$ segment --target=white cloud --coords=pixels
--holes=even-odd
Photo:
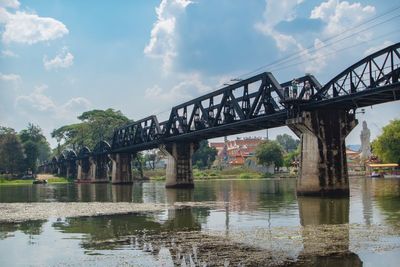
[[[177,56],[176,45],[176,22],[177,18],[185,9],[192,2],[188,0],[162,0],[159,6],[156,7],[157,21],[155,22],[151,31],[151,35],[150,40],[144,49],[144,53],[148,56],[155,58],[159,58],[163,61],[163,65],[165,72],[171,69],[173,59]]]
[[[203,83],[201,78],[199,74],[189,74],[187,75],[181,75],[181,81],[169,90],[165,90],[157,85],[154,86],[145,90],[145,98],[158,102],[161,100],[165,102],[177,104],[181,101],[191,99],[202,94],[211,90],[211,88]]]
[[[4,74],[0,73],[0,80],[3,81],[7,81],[16,82],[21,81],[21,77],[19,75],[15,74]]]
[[[30,14],[26,12],[16,11],[15,14],[9,12],[4,8],[0,8],[0,23],[4,24],[4,30],[2,34],[2,41],[5,43],[16,43],[33,44],[38,42],[54,40],[63,36],[69,32],[66,26],[61,22],[55,19],[48,17],[41,17],[35,14]]]
[[[18,57],[18,55],[13,52],[14,51],[8,50],[2,50],[1,53],[2,57]]]
[[[317,38],[314,42],[313,48],[308,50],[303,48],[300,44],[299,49],[302,60],[306,63],[302,64],[302,68],[308,73],[318,73],[322,71],[324,67],[326,67],[328,63],[328,59],[333,56],[332,55],[332,49],[326,46],[326,44],[322,41]],[[314,51],[311,54],[310,51]]]
[[[52,99],[45,95],[44,92],[48,87],[47,85],[41,85],[36,87],[35,87],[34,91],[31,94],[27,95],[18,96],[16,99],[16,105],[19,106],[23,107],[27,107],[30,109],[41,111],[52,111],[56,109],[56,106]]]
[[[91,106],[91,105],[90,101],[83,97],[75,97],[77,98],[72,98],[62,105],[62,110],[69,112],[73,111],[76,112],[81,110],[84,111],[88,110]]]
[[[0,6],[0,23],[3,24],[7,22],[10,18],[10,14],[9,11],[8,13],[6,9]]]
[[[387,41],[387,40],[382,43],[382,44],[368,48],[364,53],[365,56],[369,55],[382,49],[389,46],[395,44],[391,41]]]
[[[82,111],[89,109],[91,105],[90,101],[83,97],[78,97],[72,98],[63,104],[58,104],[53,101],[50,97],[45,94],[45,91],[49,88],[46,84],[35,87],[35,88],[31,94],[18,96],[15,101],[15,105],[18,109],[24,113],[36,116],[38,112],[48,114],[48,118],[59,119],[57,118],[67,119],[74,118],[76,114]]]
[[[360,2],[350,4],[349,2],[345,1],[330,0],[322,3],[320,5],[315,7],[311,12],[310,19],[319,19],[326,23],[326,26],[324,30],[324,35],[331,36],[340,33],[347,29],[356,25],[375,14],[375,7],[368,5],[363,6]]]
[[[5,7],[17,9],[19,8],[20,4],[18,0],[0,0],[0,7]]]
[[[296,15],[295,10],[296,6],[303,2],[303,0],[266,0],[266,7],[263,16],[263,21],[255,24],[255,28],[259,31],[265,35],[274,39],[279,50],[284,51],[288,50],[291,47],[297,45],[297,41],[293,36],[284,34],[277,31],[275,28],[280,22],[285,21],[290,21],[295,19]]]
[[[64,47],[60,53],[54,58],[48,60],[46,55],[45,57],[44,55],[43,61],[45,69],[48,70],[60,68],[67,68],[73,65],[74,56],[68,51],[68,48]]]

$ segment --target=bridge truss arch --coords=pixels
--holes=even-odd
[[[347,68],[332,79],[319,90],[311,99],[317,102],[334,103],[337,107],[350,109],[373,105],[395,100],[398,100],[400,96],[398,91],[400,71],[400,43],[396,43],[372,54],[364,58]]]

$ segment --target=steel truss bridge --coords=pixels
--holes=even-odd
[[[314,76],[308,75],[297,78],[298,94],[294,97],[287,94],[294,89],[292,80],[280,84],[271,73],[265,72],[249,78],[173,107],[168,120],[160,122],[154,115],[115,129],[111,145],[102,140],[91,152],[87,147],[83,147],[78,153],[71,151],[66,152],[46,165],[55,165],[63,162],[86,158],[90,156],[100,157],[101,155],[117,153],[131,153],[156,148],[163,144],[195,141],[270,128],[278,127],[286,125],[286,121],[302,111],[325,110],[343,110],[355,114],[356,109],[368,106],[400,100],[400,43],[396,43],[366,57],[344,70],[322,86]]]

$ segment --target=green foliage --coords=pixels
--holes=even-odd
[[[133,167],[137,169],[139,175],[142,179],[144,177],[144,173],[145,157],[143,154],[143,153],[138,152],[140,153],[137,153],[135,158],[134,159],[133,163]]]
[[[207,140],[204,140],[200,142],[198,150],[193,154],[192,161],[193,165],[200,169],[209,168],[210,168],[215,159],[217,154],[217,150],[213,147],[210,147]]]
[[[251,179],[260,178],[261,176],[257,174],[253,173],[249,173],[245,172],[247,173],[241,173],[239,176],[240,179]]]
[[[257,147],[256,152],[256,157],[259,163],[265,166],[269,165],[273,163],[275,164],[275,167],[281,167],[283,164],[283,156],[282,147],[275,141],[264,141]]]
[[[291,152],[295,150],[298,146],[300,142],[298,139],[295,139],[291,136],[287,134],[281,134],[283,135],[278,135],[276,138],[276,140],[282,147],[286,152]]]
[[[24,170],[24,158],[22,145],[19,138],[17,134],[13,129],[5,127],[0,127],[0,171],[9,173],[13,174],[21,172]]]
[[[36,172],[37,166],[37,162],[39,154],[39,152],[38,145],[34,142],[29,140],[23,144],[25,155],[25,167],[33,172]]]
[[[87,146],[91,149],[93,149],[97,143],[103,140],[111,142],[114,130],[116,128],[131,122],[121,111],[116,111],[112,109],[108,109],[106,110],[93,110],[82,113],[78,118],[81,122],[76,124],[66,125],[54,130],[51,134],[53,138],[56,138],[59,143],[64,142],[60,149],[69,148],[76,150],[83,146]]]
[[[144,155],[144,160],[146,168],[148,165],[150,168],[150,169],[154,170],[156,166],[156,164],[160,161],[162,154],[159,150],[154,149],[148,152],[148,153]]]
[[[18,179],[14,179],[8,180],[9,179],[0,178],[0,185],[5,185],[3,186],[12,185],[31,185],[33,182],[33,180],[29,179],[21,179],[23,180]],[[51,178],[47,179],[47,182],[50,184],[62,184],[71,182],[67,179],[62,177],[53,177],[55,178]]]
[[[22,130],[19,135],[21,141],[24,149],[25,155],[25,168],[30,170],[36,172],[38,160],[43,161],[48,160],[50,156],[50,146],[42,132],[42,130],[39,126],[29,123],[27,128]]]
[[[298,146],[297,149],[284,155],[284,159],[283,164],[285,167],[290,167],[293,161],[299,157],[300,155],[300,146]]]
[[[58,184],[63,183],[67,183],[71,182],[66,178],[62,177],[55,177],[47,179],[47,182],[50,184],[54,184],[54,183]]]
[[[400,163],[400,120],[392,120],[387,126],[383,127],[383,133],[377,138],[373,141],[372,145],[373,153],[379,157],[384,163]]]

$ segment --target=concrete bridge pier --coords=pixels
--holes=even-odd
[[[115,153],[117,154],[112,154],[109,156],[111,160],[112,164],[112,181],[111,179],[112,184],[131,184],[133,183],[132,176],[132,169],[131,165],[132,155],[129,153]]]
[[[77,160],[77,182],[91,182],[95,179],[96,166],[91,157],[87,157],[89,158],[85,158]]]
[[[174,143],[165,145],[160,147],[160,149],[167,157],[168,161],[166,171],[166,188],[194,188],[193,176],[192,165],[192,159],[193,153],[197,150],[198,146],[198,142],[191,142],[189,143]]]
[[[96,176],[96,172],[97,168],[96,163],[96,161],[92,156],[90,157],[89,158],[90,170],[89,168],[90,176],[88,177],[90,181],[91,182],[95,182]]]
[[[316,111],[304,111],[299,113],[298,116],[287,120],[287,125],[300,137],[301,143],[301,155],[299,175],[297,183],[297,194],[307,196],[349,196],[349,186],[346,153],[345,138],[358,123],[354,114],[350,114],[346,111],[342,110],[320,110]]]
[[[104,183],[109,182],[108,173],[108,163],[109,157],[106,155],[101,155],[103,156],[98,156],[93,158],[93,159],[95,166],[94,170],[95,170],[94,178],[93,182],[98,183]]]
[[[77,171],[76,160],[72,160],[74,161],[69,161],[67,165],[66,173],[66,177],[69,179],[75,179],[77,176]]]

